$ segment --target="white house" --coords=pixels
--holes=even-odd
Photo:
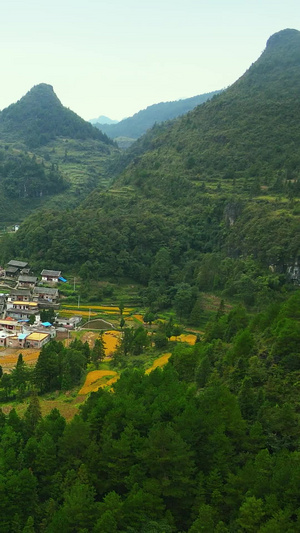
[[[61,275],[61,271],[49,270],[44,269],[41,273],[42,279],[43,282],[58,283],[59,279]]]

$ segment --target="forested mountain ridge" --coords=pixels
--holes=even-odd
[[[76,139],[97,139],[107,144],[112,144],[110,140],[103,134],[89,123],[85,121],[72,111],[64,107],[54,92],[52,86],[44,83],[35,86],[23,97],[17,102],[4,109],[0,114],[0,140],[7,142],[18,140],[24,142],[28,148],[34,148],[46,144],[50,141],[60,136]]]
[[[183,178],[195,183],[199,182],[229,185],[232,191],[237,192],[250,183],[265,185],[271,189],[277,180],[298,178],[297,170],[300,160],[295,148],[300,143],[300,131],[298,118],[300,113],[299,91],[300,87],[300,33],[295,30],[283,30],[269,39],[266,49],[261,56],[237,82],[217,96],[174,122],[158,130],[156,135],[152,131],[147,134],[132,147],[133,164],[125,173],[127,183],[135,182],[132,174],[145,173],[145,186],[156,183],[159,188],[176,179]],[[135,158],[135,154],[141,156],[138,162]]]
[[[122,120],[116,124],[93,123],[98,128],[103,132],[107,134],[110,138],[115,139],[118,137],[128,137],[132,139],[136,139],[142,135],[156,123],[158,124],[162,122],[170,120],[185,114],[197,106],[200,105],[221,91],[214,91],[212,92],[199,95],[189,98],[176,101],[167,102],[163,102],[149,106],[145,109],[139,111],[132,116]]]
[[[183,117],[154,127],[131,148],[126,156],[128,165],[111,188],[104,192],[95,191],[72,213],[36,213],[22,225],[15,238],[3,243],[2,255],[6,257],[13,255],[39,262],[41,256],[55,266],[58,256],[64,268],[72,267],[87,272],[94,278],[125,275],[148,285],[144,302],[157,309],[171,305],[182,283],[191,293],[190,303],[199,290],[215,289],[241,298],[249,305],[260,305],[279,294],[298,258],[300,246],[299,223],[299,205],[298,152],[294,149],[300,142],[299,106],[300,74],[300,33],[295,30],[284,30],[271,37],[261,57],[233,86]]]

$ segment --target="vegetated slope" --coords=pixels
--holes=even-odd
[[[211,98],[221,91],[212,91],[214,92],[207,93],[189,98],[176,101],[154,104],[128,118],[124,119],[116,124],[100,124],[94,123],[95,127],[99,128],[103,132],[107,134],[110,138],[114,139],[118,137],[127,137],[132,139],[136,139],[142,135],[156,123],[159,123],[170,120],[186,113]]]
[[[0,222],[19,221],[35,207],[39,206],[52,196],[67,189],[70,185],[56,165],[52,165],[41,160],[19,151],[0,150]],[[19,215],[23,212],[23,216]]]
[[[30,148],[32,148],[46,144],[50,141],[61,136],[76,139],[97,139],[107,144],[111,144],[111,141],[103,134],[89,123],[85,121],[72,111],[64,107],[55,94],[52,86],[42,83],[34,87],[23,97],[16,103],[12,104],[1,112],[0,117],[0,140],[9,141],[17,140],[22,141]]]
[[[21,221],[31,212],[42,205],[47,205],[60,208],[75,207],[94,187],[107,185],[109,178],[106,168],[108,159],[118,150],[114,142],[90,124],[62,105],[50,85],[41,84],[32,88],[21,100],[0,112],[0,145],[2,165],[0,171],[0,204],[3,208],[0,215],[1,222],[8,224]]]
[[[131,163],[106,193],[96,191],[74,212],[67,214],[48,213],[35,215],[22,226],[12,242],[3,243],[2,255],[15,254],[38,262],[42,258],[55,265],[58,257],[63,264],[79,269],[95,278],[102,276],[130,276],[149,286],[143,297],[146,304],[157,309],[168,305],[188,294],[185,315],[189,315],[198,290],[207,289],[221,290],[228,295],[240,297],[249,304],[264,302],[281,291],[287,271],[291,273],[299,255],[300,244],[299,223],[299,205],[298,154],[295,148],[300,142],[300,123],[294,117],[299,115],[300,65],[300,33],[295,30],[285,30],[271,37],[261,58],[229,89],[175,122],[156,126],[137,142],[130,152]]]
[[[254,316],[238,305],[225,314],[221,307],[208,325],[201,341],[192,346],[178,343],[165,367],[146,374],[139,358],[140,368],[135,368],[137,357],[123,348],[111,363],[122,365],[121,377],[113,386],[114,393],[101,389],[91,394],[76,416],[66,424],[58,409],[63,404],[74,408],[75,398],[68,390],[79,385],[88,363],[95,360],[101,348],[101,338],[97,350],[75,338],[68,347],[54,340],[42,348],[35,370],[28,368],[20,355],[15,369],[0,378],[0,395],[2,403],[0,441],[1,478],[4,488],[1,499],[0,531],[46,532],[137,533],[176,533],[223,532],[293,533],[299,531],[300,466],[299,462],[300,322],[300,291],[281,305],[274,304]],[[42,419],[37,392],[47,394],[44,405],[55,398],[57,407]],[[152,331],[151,341],[167,333],[167,324],[162,325],[159,333]],[[34,387],[35,393],[27,403],[26,395]],[[9,415],[6,402],[15,398]],[[58,396],[58,390],[68,391],[66,396]]]
[[[141,179],[139,185],[147,187],[151,183],[159,188],[169,187],[170,183],[179,178],[187,179],[192,182],[217,183],[223,186],[234,183],[239,189],[241,184],[248,186],[254,181],[261,180],[261,185],[274,186],[276,180],[297,178],[300,159],[300,155],[296,149],[300,141],[300,126],[299,122],[300,106],[299,96],[300,84],[300,33],[295,30],[283,30],[269,39],[266,49],[260,58],[238,81],[225,91],[171,124],[158,127],[157,132],[150,131],[132,147],[132,158],[141,155],[139,162],[135,158],[132,165],[128,168],[124,182],[133,183],[133,173],[144,172],[146,179]]]

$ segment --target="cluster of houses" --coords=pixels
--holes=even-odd
[[[47,270],[43,270],[39,281],[37,276],[32,275],[28,263],[19,261],[11,260],[5,269],[0,268],[0,276],[6,280],[16,280],[15,288],[11,289],[10,294],[0,294],[0,347],[15,348],[34,348],[39,349],[56,336],[57,328],[53,326],[50,322],[41,322],[40,310],[52,308],[54,310],[59,310],[59,292],[56,286],[60,281],[64,282],[66,281],[61,275],[61,271]],[[80,322],[81,317],[74,317],[69,319],[59,318],[58,327],[73,328]]]
[[[17,287],[31,288],[35,287],[38,281],[37,276],[30,275],[30,269],[27,262],[12,260],[10,260],[5,269],[0,268],[0,275],[8,279],[12,279],[17,281]],[[61,271],[49,270],[44,269],[41,273],[41,281],[52,284],[56,284],[60,281],[65,282],[66,280],[61,276]]]

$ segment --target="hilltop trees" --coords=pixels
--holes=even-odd
[[[36,158],[24,154],[20,154],[12,159],[4,155],[0,165],[0,178],[5,195],[9,198],[29,198],[40,197],[44,195],[48,195],[55,194],[64,190],[70,185],[57,168],[47,168],[42,164],[37,162]]]
[[[147,331],[142,325],[137,328],[124,328],[122,337],[119,345],[115,352],[113,359],[115,364],[126,364],[126,359],[130,356],[137,356],[143,353],[144,349],[149,346],[150,342]]]
[[[65,348],[61,342],[53,341],[42,347],[35,369],[34,380],[38,390],[43,393],[58,389],[62,389],[66,390],[80,383],[80,381],[84,373],[90,354],[87,352],[86,345],[77,340],[70,344],[69,348]]]
[[[101,331],[99,338],[96,339],[93,347],[90,353],[91,360],[94,364],[97,369],[100,363],[104,360],[105,354],[105,345],[103,339],[103,334]]]

